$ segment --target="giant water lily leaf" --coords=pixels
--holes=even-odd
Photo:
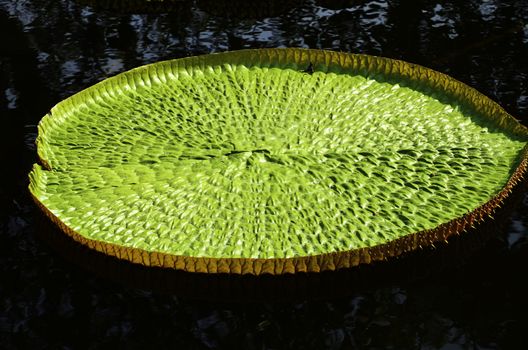
[[[423,67],[384,58],[314,50],[288,49],[267,49],[224,53],[167,61],[141,67],[106,80],[59,103],[40,123],[37,142],[41,165],[35,165],[30,175],[30,190],[40,207],[72,238],[92,248],[117,257],[139,263],[200,272],[271,273],[330,270],[387,258],[439,241],[463,231],[493,213],[526,170],[528,130],[489,99],[460,82]]]

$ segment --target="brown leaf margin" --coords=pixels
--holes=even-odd
[[[140,67],[105,80],[60,102],[39,124],[38,147],[44,126],[53,114],[68,113],[73,109],[103,100],[105,95],[112,94],[112,90],[133,87],[148,87],[154,81],[163,82],[166,78],[177,79],[179,74],[192,75],[194,66],[199,70],[212,69],[223,64],[242,64],[247,66],[274,67],[302,70],[311,65],[315,71],[331,72],[342,74],[358,73],[369,76],[382,76],[386,80],[414,85],[423,88],[436,90],[469,107],[504,131],[528,140],[528,128],[522,125],[497,104],[476,90],[446,75],[418,65],[388,58],[312,49],[257,49],[228,52],[166,61]],[[305,272],[313,273],[343,269],[391,258],[432,245],[436,242],[446,242],[449,237],[459,234],[486,222],[509,196],[516,185],[523,181],[528,167],[528,142],[520,154],[519,161],[511,176],[501,191],[484,204],[460,217],[431,229],[413,233],[384,244],[352,250],[303,257],[262,259],[248,258],[223,258],[182,256],[133,248],[86,238],[66,225],[46,207],[31,193],[36,204],[64,233],[82,245],[110,256],[140,265],[179,270],[195,273],[218,273],[259,275],[264,274],[278,275]],[[51,170],[54,165],[48,163],[42,149],[38,148],[39,158],[46,169]]]

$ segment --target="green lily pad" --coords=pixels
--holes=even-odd
[[[42,165],[35,165],[30,175],[30,190],[40,207],[70,236],[94,249],[137,263],[201,272],[267,273],[331,270],[395,256],[459,233],[493,212],[526,171],[528,131],[491,100],[452,78],[422,67],[390,59],[317,50],[271,49],[224,53],[167,61],[138,68],[104,81],[59,103],[39,124],[38,151]]]

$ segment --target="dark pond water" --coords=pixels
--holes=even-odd
[[[126,13],[95,8],[73,0],[0,0],[0,169],[3,179],[0,193],[0,349],[148,348],[212,349],[528,349],[528,288],[524,285],[528,263],[528,202],[526,195],[503,229],[466,257],[420,278],[365,283],[337,296],[300,296],[294,299],[275,299],[215,301],[192,298],[192,293],[164,293],[133,287],[101,277],[55,252],[38,234],[46,225],[27,195],[27,174],[36,157],[35,142],[37,121],[58,101],[105,78],[140,65],[166,59],[243,48],[276,47],[311,47],[372,54],[407,60],[450,74],[499,102],[508,111],[528,125],[528,3],[523,0],[412,1],[398,0],[355,1],[351,0],[261,1],[251,8],[245,1],[182,1],[172,12],[140,14],[129,8]],[[273,285],[275,295],[288,294],[290,286]],[[206,295],[210,285],[201,282],[199,295]]]

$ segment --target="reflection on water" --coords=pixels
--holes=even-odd
[[[432,12],[432,16],[430,17],[431,27],[434,28],[439,28],[446,27],[447,32],[447,36],[451,39],[455,39],[458,35],[456,31],[456,25],[460,18],[456,10],[449,4],[445,7],[440,4],[435,4],[433,11],[424,11],[424,13]]]
[[[277,6],[248,9],[241,2],[195,1],[183,2],[178,10],[162,14],[124,14],[92,8],[73,0],[0,0],[0,32],[4,33],[0,47],[0,115],[2,119],[0,142],[5,187],[0,189],[0,342],[2,348],[64,348],[116,346],[135,348],[172,346],[187,349],[227,348],[264,349],[347,349],[351,348],[456,349],[526,348],[527,291],[522,282],[528,260],[528,198],[513,215],[507,232],[492,240],[464,264],[440,274],[414,282],[368,288],[338,299],[284,303],[226,304],[199,302],[122,286],[103,279],[69,264],[35,236],[39,228],[35,209],[26,193],[27,174],[36,157],[34,143],[37,122],[58,101],[107,77],[140,65],[166,59],[227,50],[264,47],[311,47],[372,54],[407,60],[445,72],[474,87],[498,102],[512,114],[528,124],[528,8],[525,1],[472,0],[468,1],[396,0],[280,0]]]

